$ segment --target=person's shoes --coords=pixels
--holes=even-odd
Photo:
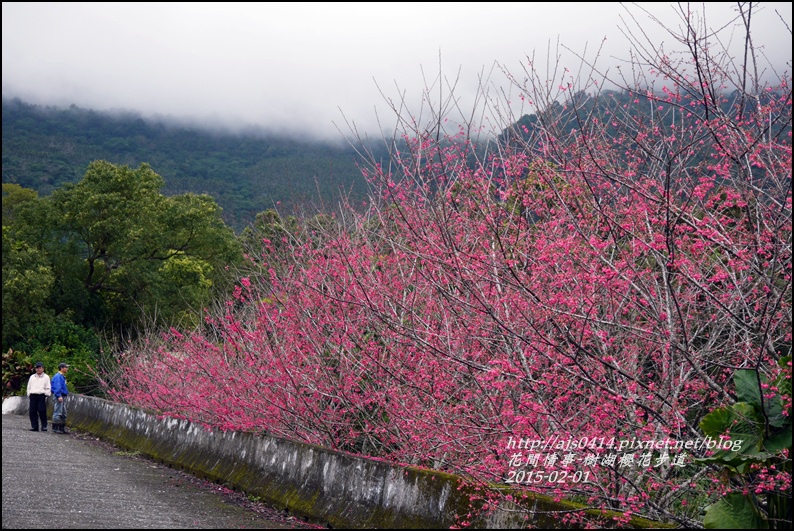
[[[70,431],[65,427],[67,426],[63,425],[61,427],[60,433],[63,434],[70,434]]]
[[[43,432],[47,432],[48,431],[46,427],[44,427],[40,430]]]
[[[32,428],[28,430],[34,432],[39,432],[39,429],[37,428]]]

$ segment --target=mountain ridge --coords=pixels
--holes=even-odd
[[[286,214],[332,210],[334,205],[346,198],[355,203],[366,202],[368,187],[357,166],[358,156],[353,148],[315,140],[306,140],[264,131],[248,130],[237,132],[203,129],[199,126],[146,119],[133,112],[114,113],[81,108],[74,105],[63,108],[26,103],[18,98],[2,99],[2,181],[33,189],[45,196],[64,184],[80,181],[91,161],[102,160],[133,167],[147,162],[165,181],[164,194],[171,195],[189,192],[210,194],[223,209],[224,221],[238,232],[254,220],[256,213],[275,207]]]

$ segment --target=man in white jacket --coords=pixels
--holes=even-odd
[[[46,401],[51,393],[51,384],[49,376],[44,371],[44,365],[40,362],[35,363],[35,372],[30,378],[27,387],[27,394],[29,397],[29,413],[31,425],[30,431],[39,431],[39,420],[41,424],[41,431],[47,432],[47,418]]]

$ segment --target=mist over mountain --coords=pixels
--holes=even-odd
[[[100,112],[72,105],[66,108],[31,104],[18,99],[2,99],[2,181],[33,189],[45,196],[63,184],[80,181],[90,162],[99,159],[132,167],[147,163],[165,179],[164,194],[206,193],[214,197],[222,208],[225,221],[238,231],[252,221],[258,212],[271,208],[287,214],[333,210],[344,197],[356,204],[366,201],[367,186],[357,166],[357,155],[352,147],[336,143],[300,139],[295,134],[287,135],[252,127],[245,130],[209,129],[205,124],[180,122],[166,118],[152,119],[130,111]]]
[[[598,86],[607,88],[629,75],[647,76],[648,72],[625,70],[638,52],[662,53],[673,61],[687,52],[679,36],[687,31],[686,14],[704,43],[737,59],[744,56],[743,27],[752,19],[755,73],[768,80],[791,68],[791,2],[677,4],[673,3],[572,2],[563,9],[556,3],[475,2],[450,5],[439,3],[157,3],[3,2],[2,96],[38,105],[77,106],[105,112],[131,108],[147,119],[246,132],[252,123],[278,136],[290,135],[336,142],[354,131],[376,136],[393,133],[396,113],[434,120],[426,105],[448,98],[454,86],[454,101],[443,114],[453,122],[479,115],[492,133],[514,117],[543,110],[519,98],[522,84],[536,72],[549,90],[593,73],[602,78]],[[733,70],[737,63],[729,61],[722,68]]]

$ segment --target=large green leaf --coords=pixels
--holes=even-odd
[[[764,436],[764,420],[756,408],[747,403],[740,402],[730,406],[716,409],[707,415],[701,420],[700,427],[705,434],[716,440],[722,435],[729,431],[730,435],[730,441],[741,441],[738,451],[724,450],[719,450],[713,456],[701,461],[714,462],[721,462],[735,467],[740,466],[747,456],[765,458],[758,453],[761,449],[760,444]]]
[[[748,403],[739,402],[730,406],[716,409],[704,417],[700,423],[700,427],[706,435],[716,438],[730,430],[730,440],[736,440],[741,438],[760,440],[764,433],[764,421],[757,409]],[[743,444],[742,448],[747,448],[747,444]]]
[[[774,398],[775,406],[770,408],[770,425],[777,428],[782,428],[786,426],[791,426],[791,411],[789,410],[786,415],[783,414],[782,399],[783,396],[791,397],[792,393],[791,368],[790,365],[792,358],[791,356],[785,356],[779,360],[779,364],[784,370],[775,381],[774,385],[778,390],[780,397]]]
[[[763,445],[765,450],[769,452],[776,452],[785,448],[792,449],[792,427],[790,423],[784,430],[771,436],[764,441]]]
[[[706,508],[706,513],[703,524],[706,528],[715,529],[768,529],[768,523],[761,515],[752,500],[748,497],[738,493],[731,493]]]
[[[722,407],[713,410],[702,419],[699,425],[704,434],[713,437],[717,437],[729,429],[732,423],[734,416],[730,408],[726,407]]]
[[[760,410],[762,405],[771,426],[778,428],[784,427],[789,420],[782,412],[782,404],[780,398],[776,396],[769,398],[762,396],[756,370],[737,370],[734,376],[734,380],[738,402],[743,402],[751,404]],[[762,383],[766,383],[766,379],[762,378]]]
[[[784,415],[783,414],[783,410],[782,403],[779,396],[775,396],[771,398],[765,399],[765,410],[768,416],[770,426],[777,428],[782,428],[788,424],[790,425],[790,418]]]
[[[761,391],[756,370],[737,370],[734,376],[734,380],[738,402],[745,402],[751,404],[760,408],[762,403],[761,398]]]

